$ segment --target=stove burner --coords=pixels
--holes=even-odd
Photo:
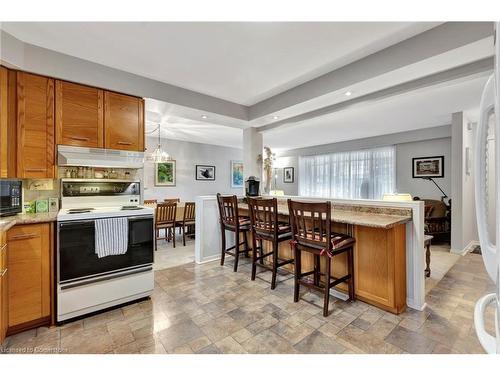
[[[135,206],[123,206],[122,205],[121,210],[141,210],[142,208],[143,207]]]

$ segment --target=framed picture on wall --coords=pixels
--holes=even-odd
[[[242,161],[238,161],[232,160],[230,165],[231,171],[231,188],[240,188],[244,186],[243,167],[243,163]]]
[[[163,163],[155,163],[155,186],[176,186],[176,160],[170,160]]]
[[[201,165],[196,165],[196,177],[195,175],[196,180],[209,181],[215,181],[215,166]]]
[[[287,167],[283,168],[283,182],[286,183],[293,183],[294,181],[294,168],[292,167]]]
[[[434,156],[430,157],[421,157],[412,159],[413,171],[413,178],[440,178],[444,177],[444,156]]]

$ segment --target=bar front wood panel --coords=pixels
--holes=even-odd
[[[51,223],[16,225],[8,231],[7,238],[9,250],[8,257],[9,286],[8,299],[8,312],[9,334],[31,325],[36,325],[41,322],[50,322],[52,306],[52,256]]]
[[[354,227],[354,235],[356,239],[355,256],[355,282],[356,296],[361,300],[395,313],[399,313],[405,310],[406,306],[406,242],[405,238],[406,230],[405,225],[399,225],[389,229],[382,229],[359,226]]]
[[[103,90],[92,87],[56,80],[55,86],[56,94],[56,141],[58,145],[80,146],[84,147],[101,148],[104,146],[103,113]]]
[[[398,314],[404,311],[406,307],[406,228],[405,224],[398,225],[388,229],[338,223],[332,221],[332,231],[352,235],[356,240],[354,252],[355,292],[356,298],[387,311]],[[325,270],[326,261],[332,261],[332,268],[331,275],[337,277],[347,275],[347,254],[341,254],[331,259],[322,256],[320,269]],[[289,242],[285,241],[279,245],[279,257],[283,259],[293,259],[293,254]],[[312,270],[314,266],[313,255],[303,252],[302,257],[302,267],[303,273]],[[347,284],[342,283],[335,288],[347,293]],[[279,221],[288,221],[288,215],[279,215]],[[240,209],[240,215],[248,215],[248,209]],[[283,267],[293,273],[293,265],[288,265]],[[267,251],[271,250],[270,246],[264,242],[264,246]]]
[[[55,171],[54,124],[54,79],[22,72],[17,72],[17,178],[54,178]]]

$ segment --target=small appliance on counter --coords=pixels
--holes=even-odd
[[[254,176],[250,176],[245,182],[246,197],[247,196],[252,197],[259,196],[259,190],[260,182],[258,178]]]
[[[10,216],[15,215],[22,212],[22,181],[15,179],[0,179],[0,216]]]

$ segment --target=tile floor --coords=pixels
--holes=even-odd
[[[154,270],[161,270],[178,266],[194,262],[195,254],[194,256],[195,248],[195,240],[191,238],[186,238],[186,246],[182,246],[182,236],[177,234],[176,239],[176,248],[173,248],[172,242],[167,243],[165,240],[158,240],[158,248],[154,255]]]
[[[473,330],[473,311],[476,300],[494,288],[485,272],[480,255],[469,254],[460,258],[447,274],[428,292],[428,308],[422,312],[410,309],[399,316],[384,312],[359,301],[351,303],[333,299],[330,317],[324,318],[321,313],[321,296],[304,291],[300,303],[292,302],[292,280],[289,275],[279,276],[280,282],[275,291],[271,291],[269,285],[270,272],[262,272],[254,282],[250,281],[249,262],[241,265],[239,272],[232,272],[232,262],[228,260],[223,268],[216,262],[199,265],[192,263],[157,271],[155,289],[152,298],[57,327],[32,330],[8,338],[4,352],[17,353],[33,352],[42,353],[289,353],[484,353]],[[488,310],[488,321],[493,323],[493,312]]]

